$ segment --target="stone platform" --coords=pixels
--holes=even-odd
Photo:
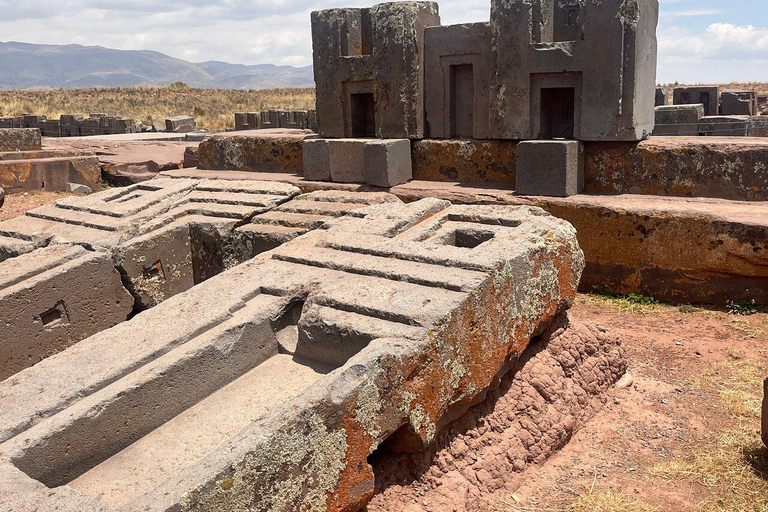
[[[366,458],[382,443],[402,451],[421,450],[434,439],[441,427],[467,410],[515,364],[534,336],[544,333],[571,305],[584,263],[572,226],[535,208],[500,206],[453,206],[435,198],[406,205],[391,200],[341,218],[198,285],[113,328],[95,335],[0,384],[0,502],[6,510],[113,511],[228,510],[358,510],[374,493],[374,477]]]
[[[704,197],[737,200],[768,201],[768,142],[767,138],[697,137],[651,137],[643,142],[585,142],[585,194],[632,194],[689,197]],[[483,141],[479,140],[447,141],[425,140],[413,143],[413,175],[415,180],[455,182],[470,184],[503,184],[514,186],[516,175],[516,141]]]
[[[636,195],[600,196],[583,194],[568,198],[518,197],[512,189],[490,185],[480,186],[443,182],[413,181],[387,191],[407,202],[434,196],[462,204],[485,204],[536,205],[572,223],[578,230],[580,244],[586,255],[587,266],[581,286],[581,290],[615,293],[639,293],[682,303],[704,303],[725,305],[727,301],[752,300],[768,304],[768,203]],[[380,189],[358,185],[306,181],[301,176],[281,173],[247,173],[189,170],[162,173],[169,177],[193,177],[199,179],[241,179],[246,176],[262,180],[275,180],[289,183],[307,192],[321,190],[371,191]]]
[[[698,197],[750,201],[768,201],[768,176],[765,164],[768,159],[768,138],[746,137],[689,137],[661,136],[638,142],[585,142],[585,193],[614,195],[629,194],[686,197]],[[457,182],[471,185],[516,186],[516,141],[466,139],[462,140],[419,140],[412,143],[412,175],[414,180],[429,181]],[[317,136],[298,130],[241,131],[218,135],[200,144],[201,169],[264,172],[281,172],[302,174],[303,164],[302,142]]]

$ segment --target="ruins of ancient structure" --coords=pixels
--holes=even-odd
[[[131,119],[124,119],[118,116],[111,116],[106,114],[92,113],[88,118],[78,115],[62,115],[59,120],[50,120],[45,116],[27,114],[10,118],[0,118],[0,128],[28,128],[39,129],[44,137],[72,137],[119,134],[133,133],[137,132],[136,123]]]
[[[692,105],[669,105],[669,91],[654,95],[657,0],[582,2],[493,0],[490,22],[442,27],[433,2],[398,2],[360,9],[333,9],[312,14],[320,134],[303,115],[276,111],[237,115],[240,131],[214,135],[200,144],[195,168],[167,170],[143,183],[59,200],[0,223],[0,368],[0,512],[157,512],[233,510],[359,512],[383,489],[371,457],[385,451],[407,457],[427,451],[448,425],[474,415],[489,395],[504,393],[511,405],[495,427],[510,435],[498,473],[513,474],[545,461],[594,415],[628,365],[620,340],[600,326],[573,320],[567,315],[578,290],[644,294],[673,302],[718,304],[745,299],[768,304],[768,142],[754,138],[648,137],[656,119],[666,135],[686,134],[685,124],[740,131],[738,115],[708,116],[701,94]],[[17,159],[42,159],[39,131],[0,132],[0,149],[12,146]],[[184,130],[190,119],[169,119],[167,129]],[[501,489],[497,474],[482,489]],[[740,92],[726,101],[744,102]]]
[[[347,139],[346,146],[370,144],[357,138],[402,139],[439,139],[462,138],[505,140],[558,139],[581,141],[635,141],[644,139],[653,131],[653,119],[658,3],[653,0],[637,2],[631,10],[620,0],[597,3],[492,1],[490,22],[441,27],[437,4],[431,2],[391,3],[360,9],[334,9],[312,13],[314,60],[321,137]],[[567,159],[543,169],[526,165],[547,158],[546,154],[518,163],[517,173],[528,194],[568,196],[581,191],[583,180],[583,148],[562,150]],[[335,176],[344,174],[347,161],[331,159],[323,172],[310,171],[320,179],[336,181]],[[389,178],[372,184],[394,186],[409,180],[407,173],[390,171]],[[546,153],[557,144],[573,146],[571,142],[555,142],[548,145],[531,144],[529,151]],[[544,174],[550,186],[537,187]]]
[[[239,113],[235,113],[235,131],[252,130],[279,129],[304,129],[316,132],[318,128],[317,114],[315,110],[270,110],[261,112]]]

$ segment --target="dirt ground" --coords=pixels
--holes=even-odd
[[[7,195],[5,198],[5,203],[0,210],[0,222],[23,214],[27,211],[44,205],[49,204],[56,200],[71,194],[65,193],[41,191]]]
[[[606,406],[580,429],[567,446],[543,464],[513,478],[523,484],[495,495],[496,509],[488,512],[631,512],[668,511],[768,512],[768,451],[760,443],[759,414],[763,377],[768,376],[768,312],[755,312],[751,306],[732,307],[730,311],[658,304],[648,298],[617,298],[581,295],[571,313],[572,319],[595,323],[620,336],[629,360],[629,376],[622,385],[612,389]],[[65,196],[60,193],[39,192],[8,196],[0,214],[1,221]]]
[[[571,316],[600,324],[621,337],[630,362],[631,386],[612,390],[607,406],[575,435],[569,444],[541,467],[526,471],[524,484],[512,494],[498,496],[499,511],[650,511],[768,511],[768,451],[760,444],[759,411],[763,377],[768,375],[768,313],[741,316],[722,311],[660,305],[640,305],[623,300],[581,295]]]

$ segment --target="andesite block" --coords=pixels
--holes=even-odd
[[[566,197],[582,193],[584,186],[584,145],[578,141],[525,141],[518,144],[517,149],[517,193],[521,195],[536,195],[560,197]]]

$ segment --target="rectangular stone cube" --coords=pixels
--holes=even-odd
[[[364,169],[365,162],[364,157],[364,150],[367,139],[328,139],[328,145],[329,161],[331,180],[335,182],[348,183],[363,183],[365,178]]]
[[[406,139],[387,139],[367,142],[364,147],[364,181],[370,185],[387,188],[405,183],[413,179],[410,141]]]
[[[331,181],[329,146],[327,139],[305,140],[303,146],[304,174],[305,179],[313,181]]]
[[[685,135],[694,136],[698,135],[698,126],[699,122],[704,115],[704,104],[693,104],[691,105],[682,105],[660,106],[656,107],[656,122],[653,135]]]
[[[582,143],[578,141],[525,141],[518,144],[517,149],[517,193],[521,195],[535,195],[565,197],[581,193],[584,187],[584,148]]]

